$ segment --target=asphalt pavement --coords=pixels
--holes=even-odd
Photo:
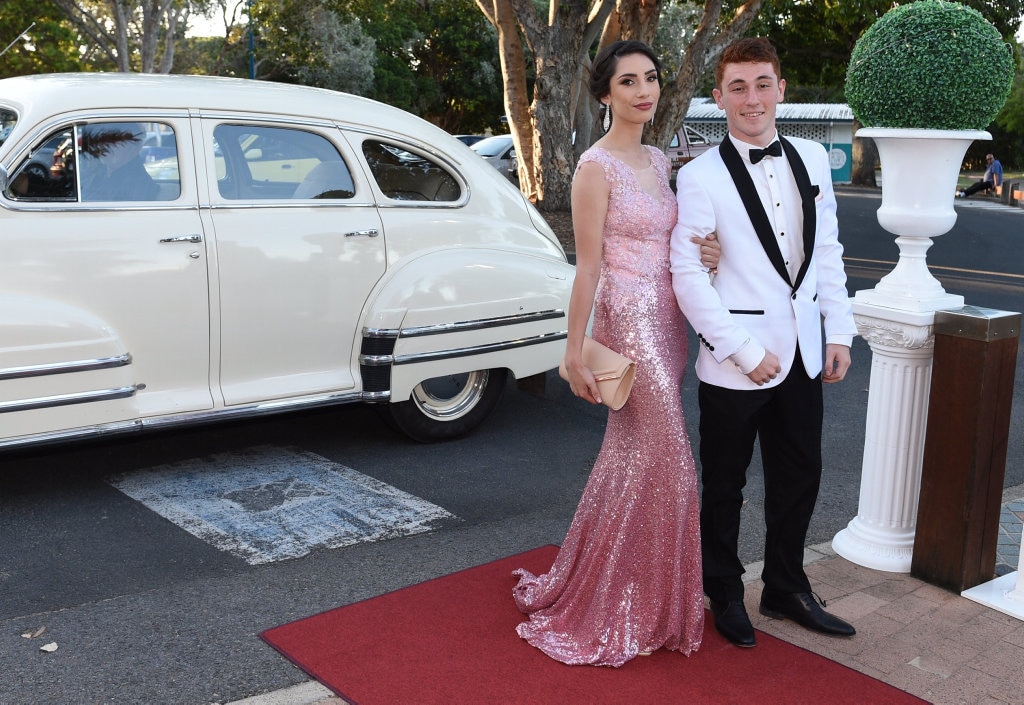
[[[403,441],[363,407],[345,407],[292,417],[0,457],[0,705],[68,702],[179,703],[246,702],[296,704],[322,701],[330,695],[257,638],[263,629],[542,545],[561,542],[601,439],[604,412],[572,398],[552,372],[544,396],[536,397],[511,387],[493,417],[469,438],[428,447]],[[812,577],[832,610],[849,618],[861,632],[852,640],[819,639],[755,616],[755,626],[910,690],[936,703],[1024,703],[1020,678],[1024,639],[1014,619],[909,577],[859,568],[830,554],[829,541],[856,514],[871,363],[869,346],[858,338],[853,347],[854,366],[843,384],[826,386],[825,467],[822,490],[808,538]],[[428,532],[336,548],[321,545],[302,557],[259,563],[261,553],[233,553],[196,536],[111,483],[110,479],[199,460],[216,465],[225,455],[263,446],[297,449],[296,456],[315,455],[393,486],[453,514]],[[1024,309],[1024,211],[973,200],[957,204],[958,224],[931,247],[927,260],[945,287],[975,305],[1013,311]],[[878,191],[839,188],[851,293],[869,287],[890,269],[897,253],[892,237],[877,226]],[[1024,496],[1024,353],[1019,351],[1006,467],[1001,570],[1015,568]],[[747,601],[758,596],[757,565],[763,545],[760,475],[750,472],[740,551],[752,579]],[[695,377],[688,374],[682,392],[691,435],[696,438]],[[268,498],[225,492],[256,512]],[[317,495],[321,489],[294,482],[287,489]],[[58,643],[55,653],[40,652],[41,644]]]
[[[829,541],[809,544],[806,555],[807,569],[817,593],[828,602],[828,610],[855,624],[859,634],[847,640],[812,633],[788,621],[771,620],[758,614],[760,562],[747,563],[746,607],[757,629],[843,664],[936,704],[1024,704],[1024,620],[905,574],[877,571],[854,564],[835,554]],[[868,388],[870,352],[859,338],[853,350],[857,364],[846,381],[848,392],[826,400],[826,470],[817,513],[828,512],[853,490],[837,474],[830,478],[829,467],[856,461],[863,453],[863,424]],[[1012,576],[1018,565],[1024,514],[1024,484],[1020,483],[1024,463],[1021,440],[1024,435],[1024,400],[1021,393],[1024,346],[1019,346],[1010,442],[1000,517],[995,576]],[[987,199],[957,202],[960,232],[949,233],[946,242],[963,236],[975,244],[976,219],[989,213],[1020,222],[1003,233],[1011,261],[1020,264],[1024,245],[1024,213]],[[286,689],[238,701],[233,705],[339,705],[346,702],[313,680]],[[1000,309],[1020,312],[1024,301],[1010,276],[1000,280],[1001,271],[992,272],[994,281],[1010,290],[1009,299],[991,291],[960,291],[960,280],[949,266],[940,276],[949,292],[964,294],[967,303],[997,309],[999,304],[1014,306]],[[870,220],[877,205],[876,195],[859,189],[838,188],[852,217]],[[873,286],[875,260],[853,257],[858,262],[850,268],[851,292]],[[850,207],[864,198],[867,209]],[[751,698],[756,701],[756,687],[752,687]],[[848,386],[861,391],[851,395]],[[878,237],[888,236],[879,228]]]

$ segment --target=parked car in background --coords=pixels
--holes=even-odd
[[[694,129],[684,125],[676,132],[667,150],[671,165],[670,182],[675,189],[675,179],[678,169],[684,164],[712,148],[716,144]]]
[[[480,155],[483,159],[511,181],[518,182],[518,174],[512,170],[515,153],[512,135],[495,135],[476,142],[469,147]]]
[[[476,143],[486,138],[486,135],[478,134],[465,134],[461,135],[455,135],[455,138],[462,142],[468,146],[471,146]]]
[[[446,132],[403,111],[363,98],[279,83],[196,76],[111,73],[25,76],[0,80],[0,124],[11,125],[0,155],[0,449],[350,402],[379,403],[390,421],[410,437],[423,442],[457,437],[475,428],[499,402],[509,374],[521,379],[555,368],[563,354],[568,303],[574,272],[549,225],[515,187]],[[61,167],[44,182],[28,176],[39,150],[60,139]],[[159,146],[174,153],[145,163],[144,143],[153,129],[175,137]]]
[[[175,136],[174,132],[155,124],[152,129],[148,130],[142,146],[141,155],[144,162],[155,162],[175,156],[176,152]]]

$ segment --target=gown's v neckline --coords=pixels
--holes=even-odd
[[[604,147],[600,147],[609,157],[628,169],[632,176],[638,190],[642,193],[646,195],[660,207],[664,205],[664,197],[661,180],[655,172],[654,177],[657,188],[656,193],[652,193],[646,190],[640,180],[640,175],[642,172],[654,169],[654,157],[648,145],[642,145],[647,153],[649,158],[649,165],[639,171]]]

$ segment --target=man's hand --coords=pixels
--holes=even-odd
[[[850,348],[844,345],[834,344],[826,344],[825,357],[822,379],[823,383],[835,383],[843,380],[852,363],[850,352]]]
[[[748,378],[760,386],[765,384],[776,378],[782,371],[778,357],[770,351],[766,350],[765,355],[760,364],[753,370],[747,374]]]

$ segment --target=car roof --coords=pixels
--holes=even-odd
[[[36,120],[69,112],[93,109],[189,109],[222,112],[226,111],[305,116],[331,121],[359,124],[405,134],[411,129],[422,129],[421,137],[433,138],[446,132],[428,122],[399,109],[367,98],[320,88],[248,79],[173,74],[105,73],[64,73],[19,76],[0,80],[0,103],[14,106],[23,118],[30,116]]]
[[[503,134],[501,135],[494,135],[485,137],[479,142],[485,142],[489,144],[494,144],[508,142],[512,140],[512,135],[508,134]]]

